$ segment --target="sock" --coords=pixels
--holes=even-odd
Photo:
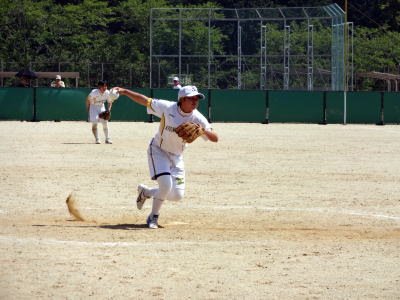
[[[152,211],[152,215],[159,215],[160,210],[162,205],[164,201],[156,198],[153,199]]]
[[[111,139],[109,137],[109,131],[107,122],[103,122],[103,129],[106,140],[107,140]]]
[[[98,136],[97,123],[96,125],[92,125],[92,132],[96,140],[98,140]]]

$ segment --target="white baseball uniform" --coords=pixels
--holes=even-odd
[[[156,99],[149,99],[149,104],[147,107],[147,113],[155,115],[161,119],[158,131],[152,139],[148,148],[148,161],[151,178],[155,180],[162,175],[172,175],[175,188],[184,189],[185,178],[185,174],[183,158],[183,152],[186,147],[186,143],[174,132],[175,128],[185,122],[191,122],[199,124],[207,130],[211,130],[211,125],[203,115],[196,109],[189,113],[184,113],[180,108],[176,102]],[[204,134],[202,137],[206,140],[208,139]]]
[[[106,110],[105,107],[105,102],[111,103],[110,94],[109,90],[105,90],[105,92],[101,93],[99,89],[93,89],[88,96],[90,104],[89,113],[89,121],[93,123],[95,123],[99,122],[99,120],[98,115],[102,112]]]

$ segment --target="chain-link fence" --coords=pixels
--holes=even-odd
[[[164,87],[170,84],[169,79],[172,74],[193,78],[193,84],[203,87],[214,88],[249,89],[270,89],[335,90],[352,89],[353,84],[352,38],[353,34],[352,25],[346,24],[344,11],[336,4],[319,7],[297,7],[236,9],[196,8],[155,8],[151,9],[150,26],[150,87]]]
[[[108,63],[86,62],[79,63],[73,62],[37,62],[33,61],[28,64],[28,66],[22,66],[15,62],[8,62],[2,61],[0,71],[5,72],[13,72],[17,73],[18,71],[28,69],[34,72],[78,72],[79,74],[78,87],[96,87],[99,80],[107,80],[110,86],[132,86],[138,83],[134,79],[134,69],[132,65],[117,63]],[[39,87],[45,87],[50,85],[54,78],[37,78],[32,81],[32,86]],[[0,82],[0,86],[5,87],[15,86],[18,80],[16,77],[3,77]],[[76,80],[73,78],[62,78],[66,85],[66,87],[76,87]]]

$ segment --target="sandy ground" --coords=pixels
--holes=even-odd
[[[89,122],[0,122],[0,299],[328,299],[400,299],[400,127],[367,125],[233,124],[215,123],[214,127],[221,137],[218,144],[200,140],[189,146],[185,154],[187,173],[186,198],[178,203],[166,202],[161,212],[158,231],[147,229],[144,224],[151,205],[149,200],[141,212],[134,205],[137,183],[154,184],[148,177],[146,151],[147,143],[157,128],[157,123],[110,122],[114,145],[93,145]],[[80,211],[88,221],[75,221],[68,213],[65,200],[72,190],[76,196]]]

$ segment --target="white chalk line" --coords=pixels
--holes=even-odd
[[[24,238],[13,236],[0,236],[0,242],[4,243],[24,245],[28,244],[43,245],[47,245],[51,246],[55,245],[66,246],[71,246],[86,247],[90,246],[105,247],[143,247],[146,249],[160,247],[165,247],[170,248],[178,246],[193,246],[202,245],[211,246],[232,245],[267,245],[269,240],[257,241],[244,240],[206,241],[183,241],[181,240],[161,242],[155,241],[142,241],[120,242],[105,242],[85,241],[67,240],[63,240],[44,238],[29,238],[31,237]]]
[[[192,205],[189,207],[203,209],[203,208],[224,210],[237,209],[248,209],[268,211],[278,211],[301,212],[306,212],[335,214],[350,215],[380,219],[386,219],[400,221],[400,216],[395,216],[391,215],[371,213],[359,211],[348,210],[344,209],[342,210],[338,209],[320,208],[299,208],[277,207],[268,207],[246,206],[212,206],[196,205]]]

